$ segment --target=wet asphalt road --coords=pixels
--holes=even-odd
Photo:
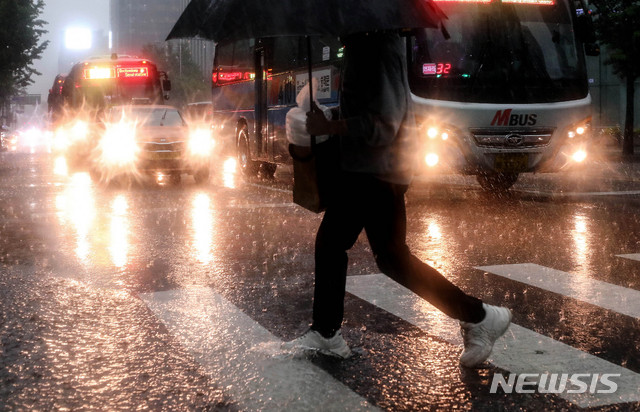
[[[511,307],[516,326],[510,329],[508,342],[499,342],[488,366],[477,370],[460,369],[457,362],[461,347],[450,324],[404,291],[397,291],[380,277],[363,236],[350,253],[350,279],[343,333],[356,354],[345,362],[308,354],[289,354],[279,350],[279,342],[292,339],[307,329],[311,311],[314,234],[321,217],[291,204],[288,170],[278,171],[276,180],[244,179],[221,167],[208,184],[200,187],[186,174],[179,186],[149,182],[128,187],[96,187],[84,173],[55,173],[55,159],[48,154],[0,154],[0,407],[5,410],[348,410],[360,409],[405,410],[579,410],[637,410],[640,367],[640,312],[635,299],[640,288],[640,174],[637,165],[598,161],[581,171],[559,175],[526,176],[509,195],[497,197],[484,194],[472,178],[447,175],[418,178],[408,193],[408,243],[416,255],[434,266],[465,290],[491,303]],[[597,394],[586,400],[564,394],[489,392],[495,373],[534,373],[551,358],[557,344],[562,372],[620,372],[618,392],[604,400]]]

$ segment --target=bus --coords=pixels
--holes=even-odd
[[[158,70],[156,65],[151,60],[124,55],[114,55],[95,57],[75,64],[70,71],[65,80],[62,92],[66,108],[73,110],[79,110],[83,108],[90,110],[99,110],[109,106],[142,102],[150,104],[160,104],[167,99],[171,87],[166,73]]]
[[[420,145],[419,174],[445,170],[475,176],[483,189],[499,192],[509,189],[523,172],[558,172],[582,162],[588,149],[591,123],[591,103],[584,55],[598,55],[586,8],[578,0],[435,0],[448,17],[441,27],[420,29],[406,33],[408,76],[417,120]],[[303,37],[283,37],[266,39],[251,39],[218,44],[215,51],[212,84],[213,126],[218,137],[234,153],[243,172],[250,175],[260,171],[268,175],[273,173],[277,164],[291,162],[285,132],[285,113],[295,105],[295,96],[307,80],[307,48]],[[334,110],[338,107],[342,45],[338,38],[312,38],[313,77],[319,78],[318,101]]]
[[[259,174],[268,177],[273,175],[278,164],[291,163],[285,129],[286,113],[296,105],[296,95],[308,80],[308,60],[309,56],[306,39],[302,37],[279,37],[262,39],[249,39],[220,43],[216,47],[212,77],[212,128],[225,153],[237,157],[237,162],[242,172],[247,175]],[[343,46],[336,37],[318,37],[311,40],[311,58],[313,65],[313,77],[320,79],[316,96],[319,103],[329,107],[337,107]]]
[[[591,124],[591,99],[584,56],[599,54],[588,13],[582,3],[570,0],[434,0],[448,17],[442,29],[427,28],[415,32],[408,42],[409,80],[421,136],[424,169],[439,168],[476,176],[483,189],[500,192],[512,187],[522,172],[555,172],[573,167],[584,160],[588,153]]]
[[[52,117],[60,119],[55,125],[53,146],[56,151],[64,154],[71,166],[78,166],[87,161],[100,133],[102,116],[111,106],[133,104],[162,104],[169,96],[171,84],[166,73],[158,70],[156,64],[147,59],[123,55],[113,54],[109,56],[93,57],[75,64],[65,78],[61,90],[62,104],[53,107],[60,112],[52,113]]]

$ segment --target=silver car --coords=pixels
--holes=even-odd
[[[105,127],[94,154],[94,170],[104,180],[109,180],[118,175],[126,174],[130,175],[153,174],[161,178],[167,176],[171,181],[178,182],[183,173],[192,174],[197,183],[206,182],[209,177],[212,140],[208,130],[190,129],[177,108],[165,105],[130,105],[112,107],[105,117]]]

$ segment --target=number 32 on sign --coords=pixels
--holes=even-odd
[[[423,66],[423,75],[435,75],[448,74],[450,73],[451,65],[450,63],[424,63]]]

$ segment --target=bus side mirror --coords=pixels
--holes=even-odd
[[[162,82],[162,87],[164,91],[171,91],[171,81],[167,79],[163,79]]]

